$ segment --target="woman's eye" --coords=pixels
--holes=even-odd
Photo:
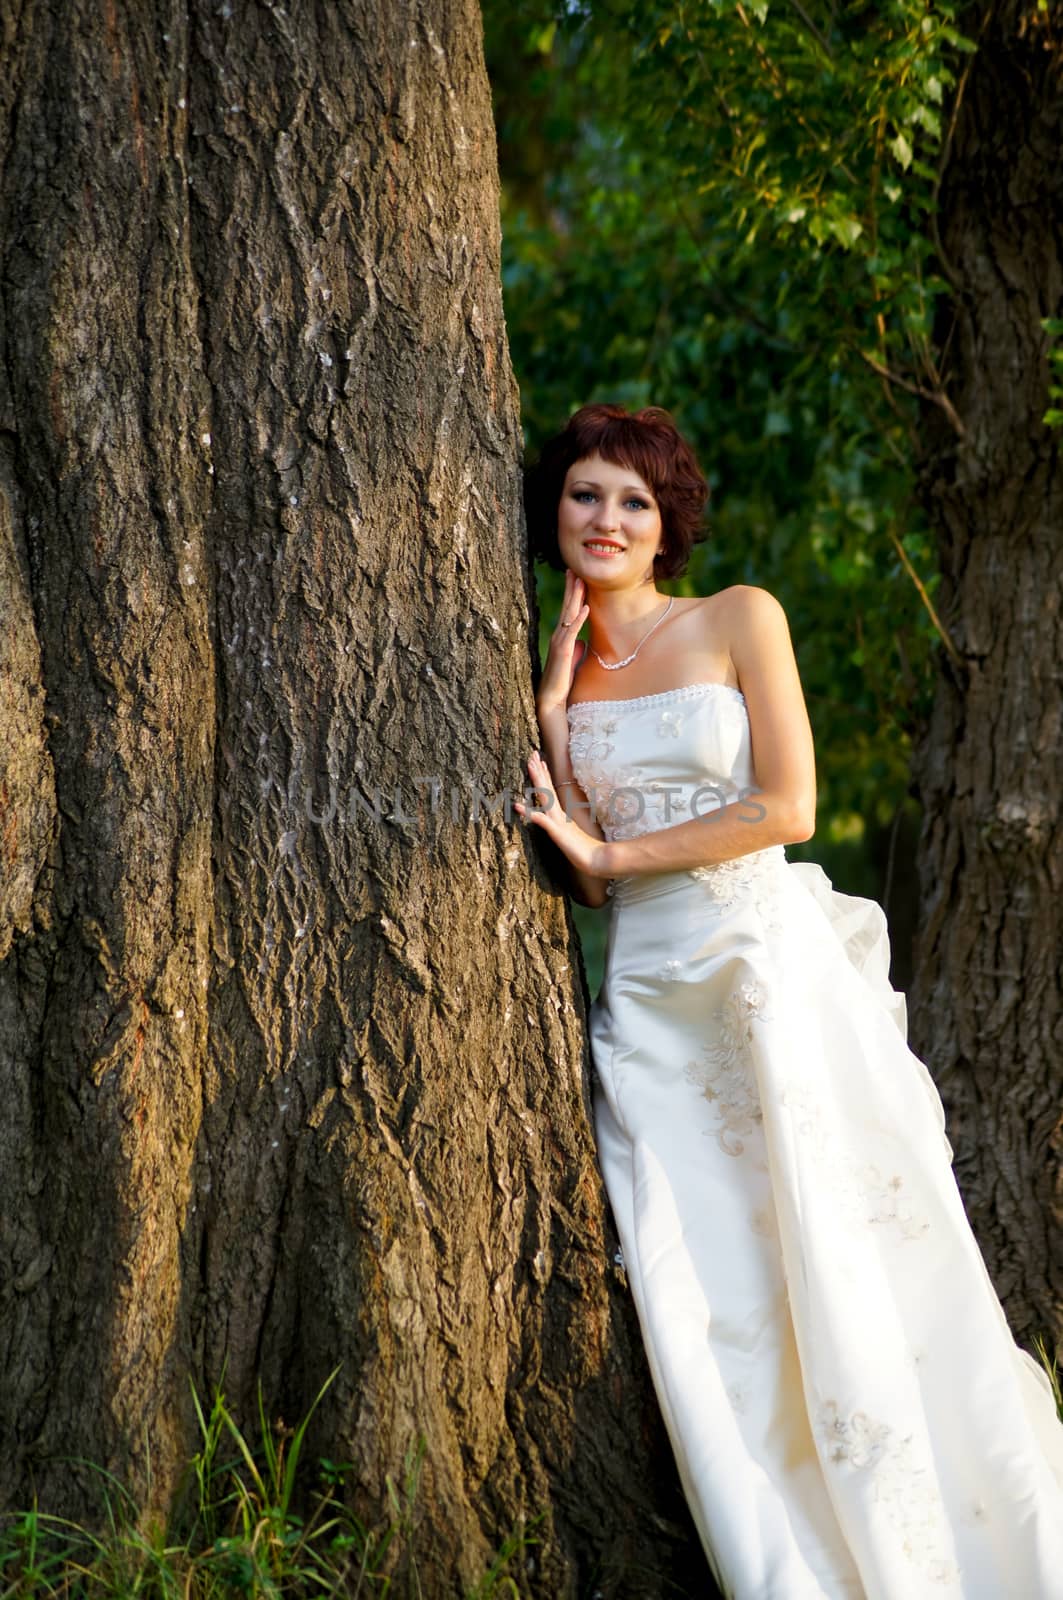
[[[626,504],[637,506],[640,509],[648,509],[647,503],[635,497],[630,497]],[[574,491],[573,496],[577,501],[585,497],[595,498],[592,491]]]

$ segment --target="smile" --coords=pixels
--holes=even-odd
[[[591,554],[608,557],[623,553],[623,547],[609,541],[591,541],[585,543],[583,548]]]

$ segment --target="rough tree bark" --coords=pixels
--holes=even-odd
[[[962,26],[980,42],[962,83],[942,177],[939,226],[942,257],[955,289],[937,332],[942,378],[963,430],[949,426],[938,409],[928,416],[921,485],[937,535],[942,575],[938,601],[957,659],[943,650],[936,702],[914,765],[925,818],[920,854],[923,914],[912,999],[912,1033],[942,1092],[966,1207],[1015,1332],[1029,1346],[1036,1333],[1063,1342],[1063,1133],[1058,1032],[1063,874],[1061,672],[1063,657],[1063,458],[1059,435],[1044,426],[1049,377],[1042,318],[1063,313],[1063,40],[1058,13],[1039,11],[1033,0],[996,0],[968,10]]]
[[[471,1582],[517,1519],[546,1512],[521,1593],[652,1596],[707,1583],[647,1375],[594,1157],[581,985],[567,912],[516,822],[470,814],[473,792],[520,785],[533,735],[534,603],[520,517],[520,428],[500,302],[496,152],[475,0],[315,7],[53,3],[7,8],[0,127],[3,342],[0,372],[1,750],[0,1094],[0,1499],[93,1521],[100,1517],[97,1479],[65,1459],[80,1454],[118,1474],[147,1509],[163,1509],[198,1438],[188,1379],[206,1399],[217,1382],[252,1438],[258,1378],[272,1417],[300,1418],[337,1364],[305,1449],[358,1464],[349,1495],[368,1518],[386,1511],[384,1481],[420,1434],[426,1439],[415,1546],[425,1595],[452,1595]],[[351,800],[384,795],[379,822]]]

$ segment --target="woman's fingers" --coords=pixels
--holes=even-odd
[[[571,690],[575,669],[586,653],[585,647],[579,655],[574,655],[578,632],[589,616],[590,606],[583,600],[584,588],[583,580],[576,577],[570,569],[566,569],[565,596],[556,625],[551,635],[539,695],[549,701],[567,697]]]
[[[513,808],[524,821],[531,825],[537,825],[556,838],[571,824],[572,819],[568,817],[556,805],[548,809],[536,805],[529,809],[522,801],[513,801]]]
[[[543,817],[552,814],[556,821],[567,823],[570,819],[566,816],[557,814],[561,809],[547,765],[538,752],[533,752],[527,763],[528,771],[532,781],[531,786],[535,792],[549,798],[547,804],[533,809],[533,815]],[[525,815],[527,809],[523,802],[517,801],[514,806],[521,816]]]
[[[574,641],[577,633],[589,614],[589,605],[573,600],[562,607],[558,625],[555,631],[555,637],[559,637],[562,641]]]
[[[528,769],[536,789],[553,795],[556,803],[556,795],[548,766],[537,750],[530,757],[528,763]]]
[[[553,802],[546,807],[528,807],[521,801],[514,802],[514,807],[524,824],[538,826],[551,837],[572,864],[578,869],[600,877],[601,852],[604,848],[603,843],[585,832],[573,817],[567,816],[557,799],[545,761],[536,752],[527,763],[532,781],[530,787],[545,797],[550,796]]]

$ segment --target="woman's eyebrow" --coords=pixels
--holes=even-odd
[[[625,486],[624,492],[630,492],[649,495],[650,491],[634,485]],[[578,484],[583,484],[596,489],[601,488],[600,484],[593,480],[586,480],[582,479],[574,481],[573,488]]]

